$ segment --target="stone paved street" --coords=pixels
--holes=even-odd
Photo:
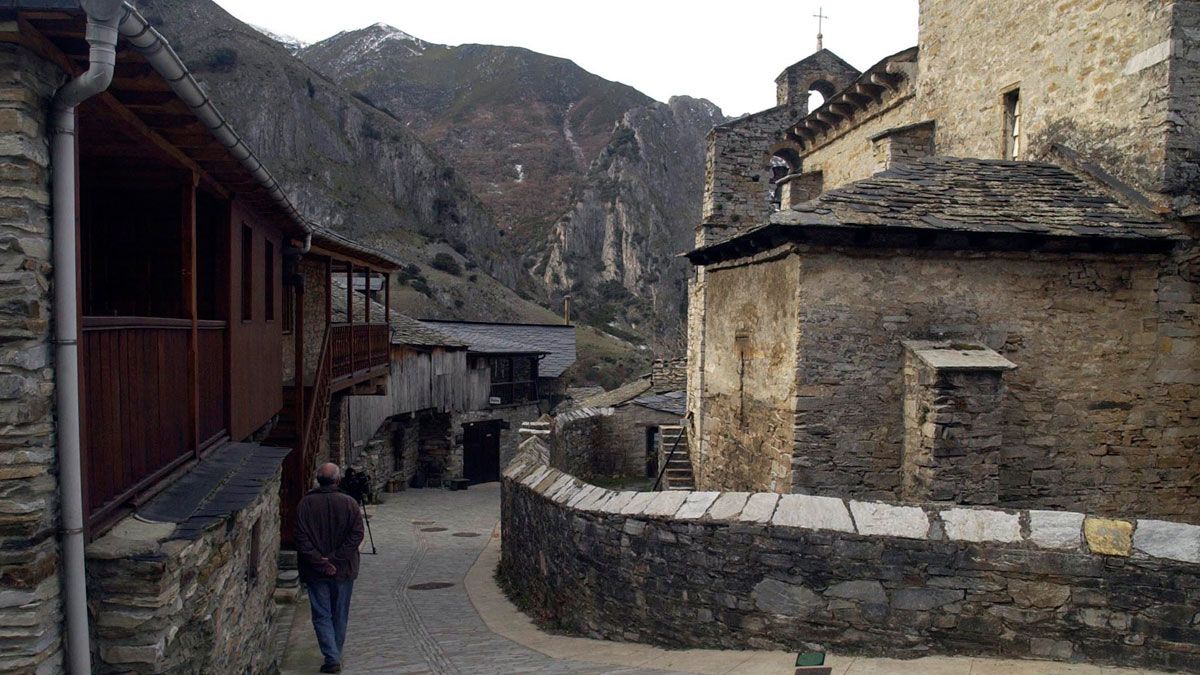
[[[387,496],[388,502],[378,507],[371,521],[378,555],[365,554],[354,595],[344,665],[345,673],[715,673],[790,673],[793,655],[776,652],[700,650],[666,650],[648,646],[555,636],[540,631],[501,595],[491,576],[498,558],[498,540],[491,537],[499,518],[499,483],[471,487],[468,491],[412,490]],[[908,661],[829,656],[834,675],[879,675],[909,673],[940,675],[1089,675],[1147,672],[1062,663],[935,657]],[[283,665],[285,675],[316,673],[321,661],[312,630],[306,601],[297,605]],[[447,587],[417,590],[422,584],[452,584]]]
[[[459,492],[435,490],[412,490],[387,496],[389,502],[379,507],[371,523],[378,555],[365,554],[355,590],[344,664],[345,673],[582,673],[661,672],[600,666],[590,663],[554,659],[493,633],[477,614],[464,588],[464,578],[486,545],[499,517],[499,484],[487,484]],[[315,673],[321,662],[309,621],[307,604],[298,606],[283,669],[285,673]],[[438,582],[454,584],[447,589],[411,590],[410,586]]]

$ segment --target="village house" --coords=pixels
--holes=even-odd
[[[824,48],[786,69],[777,80],[777,107],[718,126],[709,137],[707,184],[696,242],[689,320],[689,394],[691,453],[699,489],[793,492],[861,498],[1087,510],[1200,522],[1200,255],[1196,246],[1198,199],[1200,4],[1189,2],[1018,2],[921,0],[919,46],[892,55],[861,73]],[[811,91],[824,99],[809,111]]]
[[[323,302],[334,272],[378,278],[396,268],[393,260],[313,227],[300,215],[271,175],[213,105],[161,35],[131,6],[115,0],[0,2],[0,223],[5,345],[0,354],[5,442],[0,447],[0,667],[4,672],[260,672],[269,667],[280,522],[311,481],[308,463],[322,434],[331,395],[339,391],[384,393],[391,366],[386,313],[334,319]],[[324,266],[306,295],[300,260]]]
[[[580,478],[621,479],[653,486],[662,473],[664,484],[692,487],[686,439],[681,427],[685,413],[686,359],[656,359],[650,373],[607,392],[592,395],[555,412],[550,422],[526,427],[533,429],[544,426],[549,433],[549,443],[557,457],[555,463]],[[669,458],[675,467],[664,473]]]

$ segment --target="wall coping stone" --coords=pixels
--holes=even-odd
[[[741,513],[738,517],[738,521],[745,522],[766,523],[770,522],[780,499],[777,493],[756,493],[750,495]]]
[[[976,542],[994,542],[1009,543],[1021,541],[1021,528],[1018,514],[999,511],[959,508],[953,508],[941,511],[941,517],[945,527],[945,532],[948,539]]]
[[[505,477],[566,508],[587,512],[693,521],[768,524],[775,527],[848,532],[868,536],[880,536],[922,540],[938,539],[1023,545],[1050,550],[1080,550],[1086,540],[1091,554],[1160,558],[1200,564],[1200,525],[1145,519],[1133,521],[1091,517],[1077,512],[1037,510],[1018,511],[979,507],[946,507],[939,504],[900,504],[869,502],[814,495],[765,493],[665,491],[661,492],[615,491],[591,485],[530,458],[518,457],[505,471]]]
[[[780,526],[819,530],[831,530],[855,533],[854,523],[844,501],[840,498],[797,494],[788,494],[781,497],[779,506],[771,523]]]
[[[918,539],[928,539],[930,527],[929,515],[921,508],[914,506],[899,506],[882,503],[850,501],[849,505],[858,533],[866,535],[879,535]]]
[[[690,492],[684,504],[674,516],[676,519],[687,520],[697,520],[703,517],[708,510],[717,500],[722,493],[716,492]]]

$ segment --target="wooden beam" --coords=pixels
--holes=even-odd
[[[120,103],[112,93],[110,84],[110,89],[93,98],[126,127],[167,161],[177,164],[188,171],[201,177],[209,190],[225,198],[229,198],[229,192],[212,178],[188,156],[168,142],[140,118]],[[84,71],[77,66],[50,40],[28,21],[23,21],[23,15],[18,20],[23,35],[37,46],[36,51],[45,55],[61,67],[73,78]],[[161,77],[155,73],[154,78],[161,81]],[[177,100],[172,91],[171,97]]]
[[[191,323],[188,339],[187,355],[188,361],[188,381],[189,413],[188,418],[189,440],[192,452],[198,460],[200,456],[199,373],[198,348],[197,270],[197,230],[196,189],[199,183],[199,176],[194,173],[182,191],[182,254],[183,264],[182,285],[184,313]]]

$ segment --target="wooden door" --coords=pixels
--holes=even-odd
[[[473,484],[499,481],[500,477],[500,439],[501,425],[498,420],[464,425],[464,476]]]

